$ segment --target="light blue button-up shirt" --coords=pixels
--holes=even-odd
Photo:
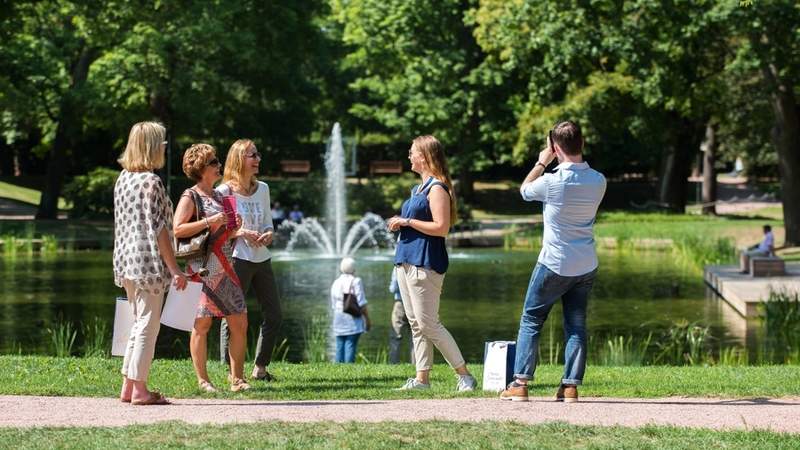
[[[606,189],[606,180],[602,174],[590,168],[587,163],[574,163],[566,162],[558,165],[556,172],[544,174],[532,182],[523,184],[520,189],[523,199],[527,201],[539,201],[544,203],[544,223],[543,246],[537,261],[560,276],[577,276],[585,274],[597,268],[598,264],[593,233],[593,226],[598,208]]]

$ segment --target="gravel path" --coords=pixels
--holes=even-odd
[[[120,403],[117,399],[99,398],[21,396],[0,396],[0,427],[83,426],[119,426],[175,420],[191,423],[214,423],[276,421],[300,422],[321,421],[357,421],[361,422],[441,420],[468,421],[495,420],[513,420],[530,424],[559,421],[576,424],[609,426],[616,425],[637,427],[649,424],[718,429],[769,429],[783,432],[800,433],[800,398],[713,399],[676,397],[657,399],[584,398],[578,404],[557,403],[544,398],[534,398],[528,403],[511,403],[489,398],[436,400],[312,401],[280,401],[197,399],[174,400],[174,405],[138,407]]]

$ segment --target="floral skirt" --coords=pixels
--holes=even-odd
[[[201,318],[207,317],[214,318],[220,318],[231,315],[246,313],[247,309],[240,282],[232,266],[232,243],[228,238],[228,232],[224,231],[220,236],[210,236],[209,253],[205,268],[208,272],[206,276],[202,277],[196,272],[203,266],[201,258],[190,261],[188,269],[192,280],[203,283],[202,291],[196,317]]]

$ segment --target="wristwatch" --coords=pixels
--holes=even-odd
[[[403,225],[406,226],[410,226],[410,222],[411,218],[404,218]]]

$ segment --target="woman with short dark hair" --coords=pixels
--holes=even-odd
[[[251,388],[242,375],[246,348],[247,310],[239,279],[233,269],[232,256],[233,245],[231,240],[235,238],[241,223],[241,216],[237,217],[237,229],[228,229],[222,203],[222,195],[215,191],[213,185],[220,177],[220,164],[213,146],[206,144],[194,144],[183,154],[183,172],[197,183],[182,194],[175,213],[175,236],[180,238],[193,236],[207,229],[211,231],[207,243],[207,254],[187,260],[187,269],[194,281],[203,282],[201,297],[190,341],[190,350],[200,389],[209,393],[218,391],[210,381],[207,371],[207,337],[213,318],[225,318],[231,334],[230,354],[231,366],[229,378],[233,392]],[[203,210],[197,215],[195,204],[198,200]]]

